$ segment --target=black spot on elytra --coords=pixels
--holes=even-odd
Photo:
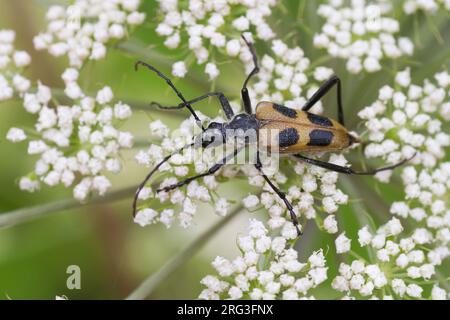
[[[273,104],[273,108],[278,112],[287,117],[291,118],[295,118],[297,117],[297,113],[294,109],[288,108],[288,107],[276,104]]]
[[[321,126],[326,127],[332,127],[333,125],[330,119],[327,118],[322,116],[311,113],[307,113],[307,117],[311,123]]]
[[[299,135],[297,130],[293,128],[289,128],[282,130],[279,134],[279,147],[281,148],[288,147],[294,145],[298,142],[299,138]]]
[[[323,130],[316,129],[316,130],[311,131],[309,135],[310,139],[307,145],[310,146],[327,146],[331,144],[333,138],[333,134],[331,131]]]

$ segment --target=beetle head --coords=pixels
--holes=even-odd
[[[225,131],[224,124],[216,122],[211,122],[205,130],[205,131],[196,137],[195,142],[195,148],[204,148],[215,147],[224,144],[225,138]]]

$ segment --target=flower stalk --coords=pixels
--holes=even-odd
[[[45,204],[22,208],[0,214],[0,228],[5,228],[47,216],[51,214],[65,211],[71,209],[79,208],[85,206],[97,204],[108,203],[130,197],[135,191],[137,187],[128,187],[111,192],[103,196],[95,196],[85,203],[81,203],[77,200],[72,198],[51,202]]]

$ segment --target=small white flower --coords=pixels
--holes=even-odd
[[[419,286],[415,284],[411,284],[406,287],[406,294],[411,297],[416,298],[420,298],[422,294],[423,289]]]
[[[234,286],[229,289],[228,293],[231,299],[240,299],[243,295],[242,291],[238,287]]]
[[[132,116],[130,115],[132,114],[130,106],[121,102],[120,102],[115,105],[114,106],[114,117],[117,119],[123,120],[127,119]]]
[[[435,300],[446,300],[447,298],[447,294],[445,290],[435,285],[432,290],[431,295],[432,299]]]
[[[30,179],[31,178],[26,177],[22,177],[19,182],[19,187],[21,190],[25,190],[31,192],[33,192],[39,189],[39,181]]]
[[[349,290],[350,289],[349,284],[349,282],[344,277],[340,276],[337,277],[332,280],[332,287],[336,290],[341,292],[345,292]]]
[[[337,237],[335,241],[336,248],[336,252],[340,254],[341,253],[347,252],[350,251],[351,245],[351,239],[350,239],[345,236],[345,232],[344,232]]]
[[[216,269],[220,276],[228,276],[232,274],[234,272],[232,264],[226,259],[222,257],[216,257],[212,263],[213,267]]]
[[[7,134],[6,138],[10,141],[15,143],[18,142],[24,141],[27,137],[25,133],[22,129],[18,128],[10,128]]]
[[[15,74],[12,80],[13,85],[16,90],[21,93],[25,92],[30,88],[31,84],[31,82],[27,79],[19,74]]]
[[[337,222],[334,215],[328,215],[325,219],[323,225],[325,229],[328,233],[333,234],[338,232],[338,229]]]
[[[28,66],[31,62],[31,58],[29,54],[27,52],[23,51],[16,51],[13,56],[14,62],[15,63],[17,67],[23,67]]]
[[[113,93],[110,87],[106,86],[105,87],[98,91],[97,94],[96,101],[100,104],[106,104],[110,102],[113,98]]]
[[[333,70],[325,67],[317,67],[314,74],[314,78],[319,81],[324,81],[331,77],[333,73]]]
[[[176,77],[182,78],[186,75],[187,71],[184,61],[180,61],[175,63],[172,65],[172,74]]]
[[[253,195],[250,195],[248,196],[242,200],[244,205],[247,209],[251,209],[256,207],[259,203],[259,199],[257,196]]]
[[[135,217],[134,218],[134,222],[138,224],[142,227],[146,226],[150,224],[155,223],[155,218],[159,215],[157,214],[159,213],[152,209],[148,208],[144,209],[137,212]]]
[[[77,83],[75,82],[68,82],[67,84],[66,82],[66,87],[64,91],[67,96],[72,99],[80,99],[83,95],[83,93],[81,89]]]
[[[74,68],[68,68],[63,72],[62,76],[62,80],[63,78],[64,82],[68,83],[77,81],[79,74],[78,70]]]
[[[7,30],[3,29],[4,30],[0,30],[0,43],[6,43],[4,44],[12,43],[15,39],[15,31],[11,30]]]
[[[104,176],[97,176],[93,178],[92,187],[93,189],[97,191],[99,195],[104,195],[106,192],[111,186],[111,182]]]
[[[152,137],[153,136],[160,138],[166,137],[167,136],[169,132],[169,128],[163,123],[159,120],[154,120],[156,121],[151,122],[149,126]]]
[[[210,80],[216,79],[219,74],[220,73],[217,67],[214,63],[208,63],[205,68],[205,72],[209,77]]]
[[[398,72],[395,79],[396,83],[397,83],[403,87],[407,87],[410,85],[411,81],[410,69],[408,68],[403,71],[399,72]]]
[[[368,227],[366,226],[364,227],[358,231],[358,240],[361,246],[365,246],[372,242],[372,234],[368,231]]]
[[[237,56],[239,53],[241,48],[240,41],[236,39],[235,39],[228,41],[226,45],[227,54],[232,57]]]
[[[215,212],[221,216],[225,216],[227,215],[230,204],[228,203],[227,199],[223,198],[221,198],[217,200],[215,206]]]

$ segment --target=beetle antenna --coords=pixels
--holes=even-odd
[[[150,65],[143,61],[140,60],[135,63],[135,68],[136,72],[137,70],[140,64],[141,65],[156,73],[159,77],[163,78],[170,87],[172,88],[179,98],[183,101],[183,105],[186,106],[195,119],[197,124],[202,130],[202,131],[206,131],[202,124],[200,119],[195,112],[190,104],[184,97],[181,93],[175,86],[171,80],[161,72],[154,67]]]
[[[296,154],[291,156],[293,157],[307,163],[333,171],[346,174],[359,175],[374,175],[379,172],[393,169],[398,167],[404,164],[409,161],[415,157],[416,153],[414,155],[399,162],[395,164],[388,166],[370,170],[366,171],[356,171],[349,167],[342,166],[306,157],[300,154]]]
[[[247,86],[247,85],[249,81],[253,76],[259,72],[259,68],[257,56],[256,51],[252,43],[248,41],[244,35],[245,34],[241,34],[241,36],[243,40],[249,49],[252,56],[252,58],[254,66],[252,70],[248,75],[244,82],[241,92],[242,99],[245,112],[249,114],[252,114],[252,109],[251,102],[248,91]]]
[[[259,68],[257,56],[256,51],[253,45],[253,43],[248,40],[247,39],[244,35],[245,34],[241,34],[241,38],[242,38],[249,49],[252,56],[254,67],[244,82],[244,83],[243,87],[246,88],[247,86],[248,81],[250,80],[252,76],[259,72]]]
[[[361,175],[374,175],[380,172],[388,170],[392,170],[398,167],[403,165],[411,160],[415,157],[417,153],[414,153],[411,157],[403,159],[403,160],[399,162],[389,166],[383,167],[361,172],[355,172],[352,174]]]
[[[153,168],[138,187],[135,194],[132,207],[133,211],[133,216],[134,218],[136,214],[137,204],[138,198],[141,191],[152,176],[163,164],[169,160],[172,156],[181,152],[186,148],[194,146],[194,142],[186,145],[170,154],[165,157]]]

